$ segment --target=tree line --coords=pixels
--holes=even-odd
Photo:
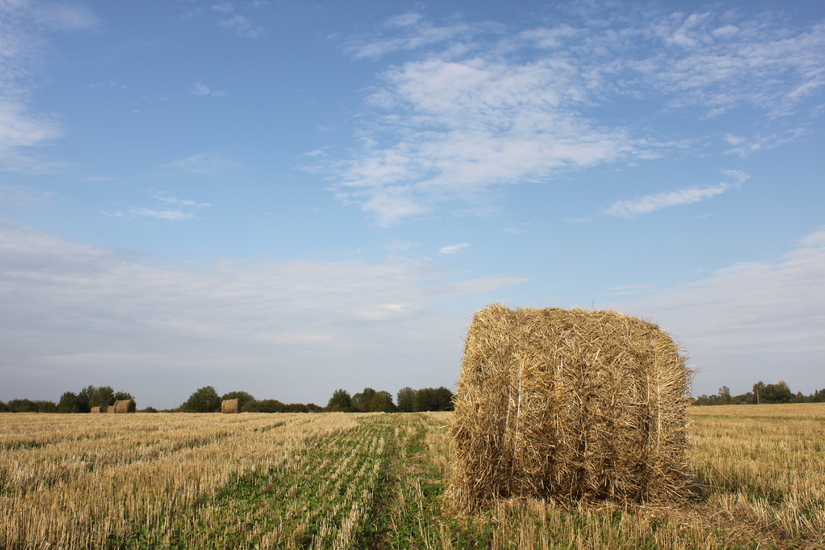
[[[408,412],[452,410],[453,393],[446,387],[414,389],[406,386],[397,393],[397,405],[388,391],[378,391],[368,387],[353,395],[343,389],[336,390],[325,407],[310,403],[284,403],[275,399],[257,399],[246,391],[233,391],[220,395],[213,386],[205,386],[197,389],[178,407],[164,412],[187,412],[200,413],[219,412],[223,400],[238,399],[239,412],[284,413],[334,412]],[[93,407],[105,407],[113,405],[115,401],[135,399],[129,392],[116,391],[110,386],[97,387],[90,385],[77,392],[65,392],[57,403],[43,400],[14,399],[6,403],[0,400],[0,412],[79,413],[89,413]],[[147,407],[141,412],[158,412],[153,407]]]
[[[122,391],[116,391],[110,386],[97,387],[90,385],[76,393],[68,391],[63,394],[57,403],[45,400],[14,399],[6,403],[0,401],[0,412],[30,412],[53,413],[89,413],[92,407],[104,407],[114,405],[115,401],[135,399],[130,393]]]
[[[397,393],[398,405],[394,403],[392,394],[386,391],[378,391],[368,387],[352,396],[346,389],[336,389],[325,408],[313,403],[304,404],[298,403],[285,404],[275,399],[258,400],[246,391],[233,391],[220,396],[213,386],[206,386],[195,391],[177,410],[181,412],[218,412],[221,408],[221,400],[238,399],[239,412],[389,412],[411,412],[452,410],[453,393],[448,388],[424,388],[416,390],[406,386]]]
[[[695,399],[694,405],[765,404],[798,403],[806,403],[825,402],[825,389],[817,390],[807,397],[800,392],[793,393],[788,384],[781,380],[775,384],[764,384],[761,380],[752,386],[752,390],[743,394],[733,396],[727,386],[722,386],[716,395],[702,395]]]

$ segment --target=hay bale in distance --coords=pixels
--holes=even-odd
[[[112,412],[117,413],[136,413],[136,402],[131,399],[127,400],[119,400],[114,403]]]
[[[221,413],[240,413],[239,399],[234,399],[222,400],[221,405]]]
[[[114,405],[110,405],[105,407],[105,412],[108,413],[115,413],[115,409]]]
[[[687,458],[687,408],[691,374],[675,342],[655,324],[609,311],[564,310],[555,308],[510,310],[502,305],[490,305],[475,314],[469,330],[456,394],[454,418],[450,428],[452,459],[447,499],[455,511],[469,512],[494,499],[524,497],[563,502],[605,500],[623,504],[680,501],[690,480]]]
[[[95,407],[91,407],[90,412],[91,413],[98,413],[105,412],[106,407],[96,406]]]

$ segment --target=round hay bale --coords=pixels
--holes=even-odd
[[[555,308],[510,310],[502,305],[491,305],[476,313],[469,330],[456,394],[454,420],[450,427],[452,459],[447,499],[455,510],[467,512],[490,500],[523,497],[563,502],[606,500],[621,503],[672,502],[681,498],[690,479],[687,458],[687,411],[691,374],[675,342],[655,324],[609,311],[564,310]]]
[[[239,413],[240,411],[239,399],[234,399],[223,400],[221,403],[221,413]]]
[[[101,409],[105,409],[107,407],[96,406],[95,407],[91,407],[90,412],[91,413],[100,413],[102,412]]]
[[[102,410],[102,412],[109,413],[115,413],[115,407],[114,405],[110,405],[105,407],[105,411]]]
[[[136,402],[131,399],[128,400],[119,400],[114,403],[112,412],[117,413],[136,413]]]

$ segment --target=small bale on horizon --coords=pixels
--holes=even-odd
[[[98,413],[105,412],[105,406],[101,407],[102,406],[94,406],[96,407],[91,407],[90,412],[91,413]]]
[[[239,399],[234,399],[222,400],[221,405],[221,412],[229,414],[240,413]]]
[[[602,501],[621,503],[670,503],[683,500],[690,480],[687,456],[687,411],[691,374],[675,342],[655,324],[610,311],[565,310],[556,308],[511,310],[502,305],[490,305],[475,314],[469,329],[455,399],[454,419],[450,427],[452,461],[446,499],[454,510],[468,513],[493,500],[525,497],[563,503]]]
[[[135,400],[130,399],[126,400],[120,400],[116,401],[112,408],[113,410],[109,412],[120,413],[135,413],[137,408]]]

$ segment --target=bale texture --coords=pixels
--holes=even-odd
[[[113,406],[113,413],[136,413],[136,402],[130,399],[128,400],[117,400]]]
[[[555,308],[510,310],[502,305],[491,305],[476,313],[469,330],[455,400],[454,420],[450,428],[452,459],[447,501],[458,511],[470,512],[490,500],[523,497],[565,502],[607,500],[622,504],[680,501],[690,478],[687,457],[687,411],[691,374],[675,342],[655,324],[609,311],[564,310]]]
[[[105,412],[106,407],[104,405],[103,407],[99,406],[94,406],[96,407],[91,407],[90,412],[91,413],[98,413]]]
[[[110,413],[115,413],[115,409],[114,405],[110,405],[105,407],[105,411],[101,411],[103,412]]]
[[[240,413],[239,399],[235,399],[223,400],[221,403],[221,413]]]

